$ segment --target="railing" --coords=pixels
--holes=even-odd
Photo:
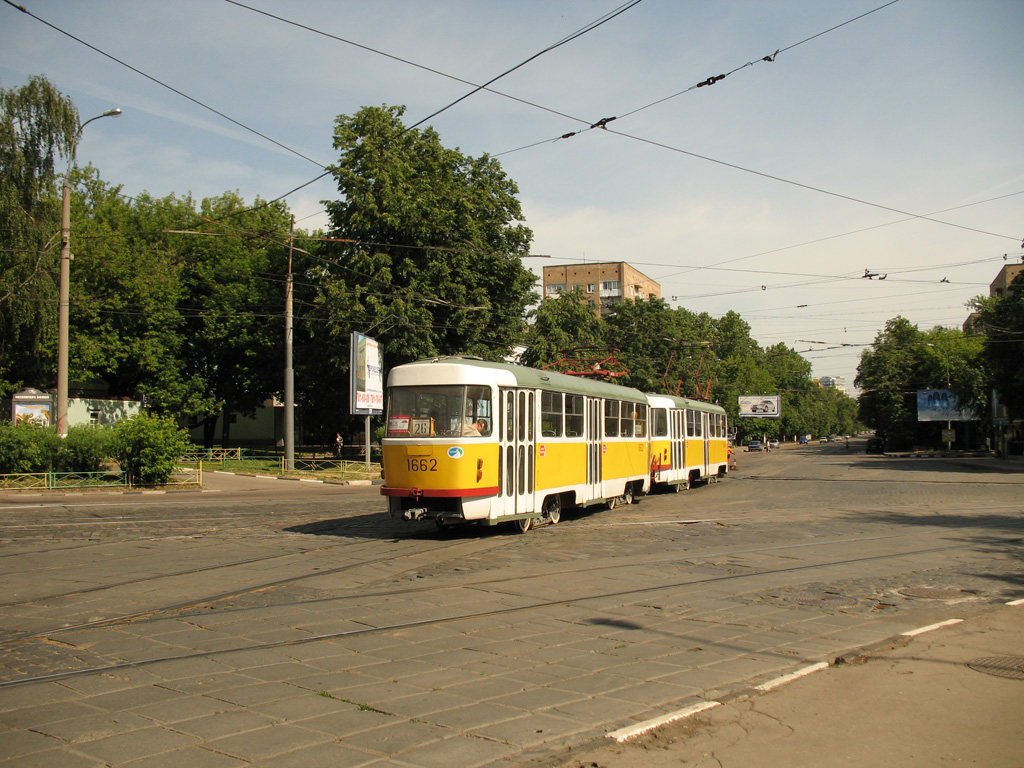
[[[118,471],[108,470],[97,472],[61,472],[53,471],[41,473],[21,473],[0,475],[0,489],[68,489],[125,487],[129,485],[125,473]]]
[[[209,462],[222,462],[226,460],[242,458],[242,448],[239,447],[235,448],[211,448],[207,449],[195,448],[187,452],[182,458],[183,461],[190,462],[204,461]]]

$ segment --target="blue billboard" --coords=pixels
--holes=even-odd
[[[973,421],[977,418],[973,411],[968,409],[961,409],[955,395],[950,390],[917,390],[917,396],[918,422],[943,421]]]

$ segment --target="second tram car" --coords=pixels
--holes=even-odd
[[[725,411],[720,407],[684,398],[648,395],[635,389],[559,373],[465,357],[441,357],[398,366],[389,374],[387,423],[383,446],[384,485],[381,492],[388,497],[390,515],[408,520],[433,519],[440,525],[474,522],[490,525],[508,521],[527,531],[537,519],[556,524],[563,508],[626,502],[658,485],[680,489],[697,480],[727,473]]]

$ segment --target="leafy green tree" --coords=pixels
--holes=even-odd
[[[983,345],[983,354],[990,371],[990,385],[999,393],[1000,401],[1007,409],[1009,418],[1013,420],[1024,419],[1024,271],[1015,278],[1005,296],[975,298],[974,306],[980,315],[979,325],[984,335],[972,337]],[[977,389],[987,392],[990,387],[984,386]]]
[[[434,129],[408,129],[401,123],[404,107],[366,107],[352,116],[340,115],[335,122],[334,146],[342,155],[332,170],[338,182],[339,200],[325,202],[332,224],[331,238],[342,241],[323,254],[327,259],[317,274],[318,294],[308,322],[309,343],[317,349],[316,369],[319,380],[329,382],[333,388],[306,389],[305,400],[327,422],[344,419],[345,398],[337,395],[346,382],[349,334],[356,329],[382,342],[388,367],[435,354],[475,354],[492,360],[508,354],[524,333],[524,312],[533,299],[534,275],[520,263],[529,250],[531,231],[523,225],[517,187],[493,157],[472,158],[444,147]]]
[[[604,327],[593,306],[588,303],[582,290],[578,288],[543,300],[530,314],[530,320],[524,340],[526,350],[522,357],[523,364],[534,367],[541,367],[559,360],[561,351],[583,347],[596,347],[603,346]]]
[[[6,395],[25,383],[38,384],[54,376],[55,360],[57,284],[56,275],[59,264],[61,203],[55,164],[59,156],[68,157],[79,129],[79,117],[73,103],[43,77],[33,77],[19,89],[0,89],[0,395]]]
[[[71,324],[69,365],[71,381],[105,380],[114,394],[146,399],[152,407],[177,413],[193,413],[203,407],[196,390],[186,378],[181,356],[185,331],[182,311],[195,312],[181,278],[182,250],[187,247],[180,236],[164,233],[191,225],[196,219],[191,199],[171,196],[158,200],[145,192],[130,203],[120,195],[120,188],[105,184],[92,167],[73,173],[72,219],[76,245],[71,284]]]
[[[184,322],[180,357],[184,375],[200,405],[193,413],[205,417],[204,443],[213,445],[213,425],[221,412],[222,440],[226,446],[230,437],[228,412],[249,415],[283,387],[284,301],[290,215],[283,204],[264,205],[259,199],[249,208],[235,192],[202,201],[200,214],[207,223],[197,231],[208,236],[191,238],[182,264],[180,279],[182,294],[188,304],[179,309]]]
[[[898,447],[910,447],[916,444],[939,444],[941,440],[941,425],[917,421],[917,390],[948,388],[956,394],[961,405],[974,408],[982,419],[988,407],[984,384],[987,373],[980,339],[967,337],[960,330],[937,328],[924,332],[903,317],[897,317],[888,321],[884,330],[877,337],[871,348],[862,353],[855,383],[862,391],[859,401],[859,417],[861,422],[883,433],[890,443]]]

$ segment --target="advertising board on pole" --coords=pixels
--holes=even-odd
[[[781,417],[781,398],[777,395],[769,395],[765,396],[738,396],[739,408],[738,418],[766,418],[777,419]]]
[[[918,414],[917,418],[918,422],[945,421],[971,421],[977,418],[973,411],[962,409],[959,404],[955,394],[948,390],[917,390],[917,406]]]
[[[351,361],[350,412],[354,415],[379,415],[383,413],[383,392],[382,351],[378,342],[374,339],[354,331],[351,335]]]

